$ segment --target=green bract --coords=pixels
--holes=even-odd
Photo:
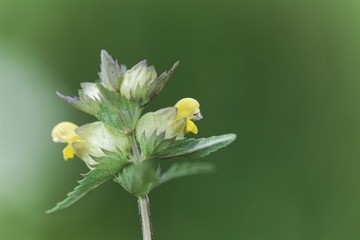
[[[110,179],[114,179],[118,183],[126,190],[137,197],[144,199],[153,188],[175,178],[191,175],[210,172],[214,170],[214,166],[210,163],[198,162],[176,162],[163,172],[160,167],[161,161],[165,159],[180,157],[192,159],[200,158],[228,145],[235,140],[236,134],[228,134],[206,138],[185,138],[187,124],[202,117],[198,109],[194,109],[194,116],[190,118],[178,115],[180,107],[167,107],[154,112],[142,114],[144,108],[152,99],[158,95],[177,67],[177,63],[168,71],[158,76],[153,66],[148,66],[146,61],[142,61],[129,70],[123,65],[119,65],[106,51],[101,50],[101,70],[99,74],[100,81],[96,83],[82,83],[79,92],[79,96],[71,97],[58,93],[59,96],[75,107],[95,117],[98,121],[78,127],[69,123],[61,125],[72,129],[72,134],[63,134],[61,127],[54,132],[59,140],[68,144],[65,154],[71,158],[76,154],[86,163],[90,170],[66,199],[47,212],[52,213],[69,207],[90,191]]]

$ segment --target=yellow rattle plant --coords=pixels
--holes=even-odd
[[[200,158],[228,145],[235,140],[236,134],[228,134],[198,139],[185,137],[187,133],[198,134],[198,129],[195,122],[202,119],[199,102],[192,98],[184,98],[178,101],[174,106],[142,114],[145,108],[161,91],[177,67],[177,63],[167,72],[162,73],[158,76],[153,66],[148,66],[145,60],[128,70],[124,65],[119,64],[103,49],[101,55],[101,72],[99,73],[100,81],[95,83],[82,83],[79,92],[79,96],[72,97],[57,93],[60,97],[78,109],[95,117],[98,121],[80,126],[70,122],[61,122],[54,127],[51,134],[53,141],[66,144],[63,151],[63,159],[68,160],[76,156],[83,160],[90,170],[79,183],[77,187],[67,195],[66,199],[60,202],[46,213],[53,213],[64,209],[75,203],[90,191],[111,179],[120,184],[124,189],[138,198],[144,240],[151,240],[148,195],[152,189],[172,179],[185,176],[210,172],[215,168],[212,164],[204,162],[177,162],[173,164],[166,170],[159,168],[162,160],[179,157],[191,159]]]

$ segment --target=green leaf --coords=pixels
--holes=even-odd
[[[165,86],[167,82],[174,73],[179,64],[179,60],[178,62],[176,62],[170,70],[166,72],[164,72],[154,81],[149,84],[148,89],[150,89],[151,90],[148,98],[149,98],[149,102],[150,101],[156,97],[162,90],[164,86]]]
[[[160,184],[162,184],[170,180],[181,177],[185,177],[185,176],[201,174],[213,172],[216,169],[214,165],[210,163],[202,162],[184,162],[180,163],[176,163],[172,165],[171,166],[168,170],[161,175]]]
[[[104,122],[110,126],[120,130],[124,133],[127,134],[131,133],[134,129],[135,125],[141,114],[142,110],[140,104],[133,101],[128,100],[117,93],[109,90],[100,84],[96,84],[100,90],[101,94],[101,100],[102,104],[100,105],[101,111],[96,116],[99,120]]]
[[[53,208],[47,211],[48,214],[57,212],[64,209],[69,207],[75,203],[83,197],[89,192],[105,182],[113,177],[117,173],[121,170],[122,167],[126,164],[127,160],[121,159],[116,159],[109,157],[103,157],[96,159],[99,163],[95,168],[86,174],[84,174],[84,179],[78,181],[79,185],[71,192],[67,194],[67,198],[59,203]]]
[[[61,98],[67,102],[71,105],[80,110],[86,113],[94,116],[99,113],[100,113],[100,102],[90,98],[83,94],[84,93],[79,92],[79,97],[74,97],[66,96],[62,94],[59,92],[57,92],[57,95]]]
[[[114,61],[112,57],[105,50],[101,50],[101,71],[99,74],[100,79],[104,86],[111,90],[116,91],[114,92],[119,92],[121,82],[125,72],[126,72],[126,66],[124,65],[119,65],[117,61]]]
[[[138,138],[139,140],[142,158],[143,159],[147,159],[153,152],[164,140],[165,136],[165,132],[161,132],[158,136],[156,131],[154,131],[153,134],[148,137],[147,138],[145,132]]]
[[[138,197],[143,197],[147,195],[151,190],[155,186],[159,184],[160,178],[160,173],[152,161],[144,161],[139,163],[129,165],[122,170],[117,176],[116,181],[126,190],[130,193]]]
[[[166,159],[176,157],[200,158],[228,145],[233,142],[236,138],[236,134],[224,134],[226,135],[215,136],[207,138],[196,139],[176,140],[177,141],[168,140],[164,141],[154,152],[151,157],[154,158]]]

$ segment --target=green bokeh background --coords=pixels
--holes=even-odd
[[[149,111],[172,105],[180,98],[190,96],[199,100],[204,118],[198,125],[201,137],[233,132],[238,135],[238,141],[206,158],[218,166],[217,173],[179,179],[153,191],[150,195],[154,240],[214,239],[279,240],[356,240],[360,237],[360,2],[356,0],[327,1],[323,0],[302,1],[278,0],[169,1],[71,0],[0,0],[0,234],[0,240],[49,240],[141,239],[141,234],[136,199],[111,181],[95,190],[74,206],[63,212],[53,215],[45,215],[44,211],[63,199],[87,169],[79,159],[63,162],[61,154],[63,145],[51,143],[50,131],[57,122],[68,120],[81,124],[92,122],[93,118],[72,108],[55,95],[56,89],[68,95],[75,95],[81,82],[97,80],[100,50],[105,49],[129,67],[144,59],[155,65],[159,72],[169,69],[175,61],[181,60],[180,67],[161,94],[149,107]]]

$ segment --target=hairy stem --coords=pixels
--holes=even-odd
[[[149,205],[148,198],[147,196],[145,197],[139,197],[138,200],[139,208],[141,215],[142,228],[143,240],[151,240],[151,227],[150,218]]]
[[[140,210],[142,227],[143,240],[151,240],[151,228],[150,217],[149,200],[147,196],[143,197],[139,197],[138,200],[139,212]],[[137,141],[134,134],[132,134],[131,137],[132,152],[134,160],[134,162],[140,162],[141,160],[141,155]]]

